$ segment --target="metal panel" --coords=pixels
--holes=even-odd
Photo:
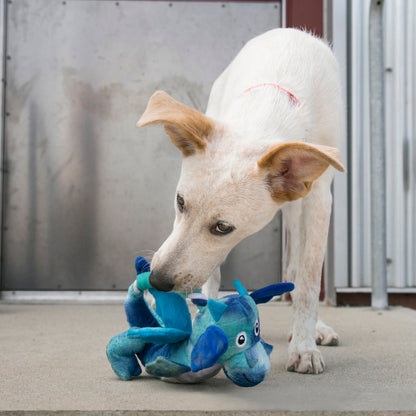
[[[385,96],[386,120],[386,149],[387,153],[386,164],[386,176],[388,196],[386,206],[388,219],[387,224],[389,237],[387,241],[388,275],[389,286],[400,287],[406,287],[406,244],[405,237],[406,229],[405,225],[406,219],[404,214],[406,193],[403,174],[405,141],[407,140],[405,131],[406,111],[406,95],[404,79],[406,65],[404,52],[404,46],[408,36],[405,23],[406,2],[401,1],[393,3],[389,0],[385,5],[385,84],[386,92]]]
[[[371,222],[369,197],[370,193],[369,172],[369,120],[368,91],[369,87],[368,74],[368,35],[369,5],[368,1],[361,2],[353,1],[352,5],[350,35],[350,55],[351,59],[350,78],[350,154],[351,166],[350,177],[351,193],[350,197],[351,235],[351,273],[349,286],[354,287],[371,286],[371,256],[370,237],[371,233],[370,226]]]
[[[180,167],[180,153],[170,144],[162,128],[135,129],[135,124],[151,94],[158,89],[164,89],[175,98],[204,111],[211,84],[247,40],[280,24],[280,7],[278,3],[132,2],[33,0],[10,2],[7,6],[7,86],[6,93],[5,166],[8,172],[5,182],[5,193],[3,289],[30,290],[36,289],[101,290],[126,288],[133,278],[133,262],[136,255],[150,255],[169,233],[173,222],[173,198]],[[276,280],[278,257],[274,261],[276,225],[271,224],[250,248],[251,254],[266,261],[254,264],[266,279]],[[239,259],[237,251],[226,269],[225,289],[233,277],[258,272]]]
[[[370,188],[371,194],[371,247],[372,291],[371,304],[373,308],[385,309],[388,307],[387,280],[386,207],[386,150],[385,117],[384,43],[384,24],[383,20],[384,0],[371,0],[369,16],[369,61],[370,75],[369,79],[370,121],[370,166],[371,184]]]
[[[408,288],[416,285],[416,279],[414,271],[414,260],[416,253],[416,229],[414,221],[416,214],[416,129],[415,121],[416,103],[416,8],[414,3],[403,0],[387,0],[385,4],[384,27],[384,51],[386,67],[385,78],[385,86],[386,168],[385,166],[387,193],[386,201],[387,221],[387,267],[388,287],[393,288]],[[350,138],[350,200],[351,276],[347,286],[354,288],[371,287],[370,238],[371,211],[370,207],[369,136],[369,93],[368,42],[369,1],[355,0],[351,2],[350,37],[349,53],[350,57]],[[336,277],[336,287],[346,287],[346,281]]]

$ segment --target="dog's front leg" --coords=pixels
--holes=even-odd
[[[202,293],[208,298],[217,299],[218,297],[219,290],[221,281],[221,276],[220,267],[217,267],[208,280],[202,287]]]
[[[287,246],[285,270],[285,280],[294,281],[296,288],[292,294],[294,314],[293,332],[289,347],[289,358],[287,366],[288,371],[317,374],[324,371],[324,363],[321,353],[316,347],[315,330],[318,318],[319,295],[322,267],[326,246],[331,209],[332,197],[330,191],[330,185],[332,174],[329,169],[320,179],[315,182],[310,193],[305,197],[296,201],[289,203],[283,207],[284,220],[287,231]]]

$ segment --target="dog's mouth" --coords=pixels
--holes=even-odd
[[[184,273],[180,272],[176,274],[172,275],[162,272],[157,269],[152,269],[149,280],[152,287],[160,291],[169,292],[174,292],[191,293],[196,290],[200,289],[203,284],[205,280],[198,277],[193,274],[189,273]]]
[[[150,281],[151,285],[156,289],[161,291],[170,292],[192,293],[198,290],[201,290],[202,286],[209,280],[210,276],[214,275],[219,266],[212,266],[206,271],[204,267],[200,269],[197,263],[195,268],[190,265],[190,267],[186,269],[177,268],[178,264],[161,263],[159,258],[155,264],[152,263]]]
[[[187,273],[189,274],[184,274],[180,273],[179,275],[175,276],[174,285],[172,291],[186,293],[192,293],[196,291],[201,289],[203,285],[207,280],[193,274]]]

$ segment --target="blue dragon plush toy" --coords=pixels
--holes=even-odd
[[[291,283],[274,284],[249,294],[239,281],[233,281],[239,295],[226,296],[218,300],[206,299],[202,294],[194,294],[189,297],[199,308],[193,323],[186,301],[182,295],[172,292],[161,292],[151,288],[149,283],[150,267],[145,259],[139,257],[136,261],[137,280],[129,287],[125,308],[130,329],[112,338],[107,347],[107,356],[116,375],[123,380],[128,380],[142,373],[140,361],[148,374],[166,380],[189,383],[194,383],[213,376],[223,369],[227,377],[239,386],[247,387],[254,386],[263,381],[270,370],[270,354],[273,347],[262,340],[260,334],[259,314],[256,304],[268,302],[272,297],[293,290],[295,286]],[[156,302],[156,310],[149,306],[144,297],[144,289],[149,289]]]

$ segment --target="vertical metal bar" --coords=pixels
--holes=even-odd
[[[326,304],[335,305],[336,303],[336,297],[334,281],[334,208],[334,201],[332,204],[332,213],[328,233],[327,249],[323,267],[324,267],[323,275],[324,281],[324,286],[323,290],[325,295],[325,300]],[[333,17],[332,0],[323,0],[323,30],[324,38],[329,44],[333,45],[333,30],[332,21]],[[333,195],[333,185],[331,191]]]
[[[370,112],[371,186],[371,242],[372,264],[372,308],[388,308],[386,254],[386,211],[385,154],[384,107],[384,68],[383,45],[383,12],[384,0],[371,0],[369,19],[369,54],[370,84]]]
[[[285,0],[281,0],[281,27],[284,28],[286,27],[287,21],[286,23],[287,15],[286,17],[287,11],[287,1]]]
[[[0,298],[1,296],[1,291],[3,287],[3,239],[3,211],[4,199],[3,192],[4,188],[3,184],[4,178],[4,158],[5,136],[5,96],[6,74],[5,68],[6,56],[6,0],[0,0]]]
[[[323,0],[323,36],[326,41],[331,45],[333,45],[333,0]]]
[[[336,287],[348,287],[349,269],[349,243],[350,239],[349,232],[350,223],[348,217],[349,213],[348,204],[348,186],[349,174],[334,175],[333,198],[333,213],[332,230],[330,227],[328,253],[328,275],[326,292],[327,300],[332,304],[336,304]],[[348,3],[343,0],[331,0],[332,6],[332,15],[330,25],[332,28],[332,48],[340,64],[343,95],[343,102],[347,103],[348,68],[347,51],[349,43],[348,37],[349,9]],[[344,162],[348,164],[348,152],[346,136],[347,130],[345,125],[342,130],[344,131],[343,139],[340,145],[340,149]],[[347,173],[350,169],[347,164]]]

